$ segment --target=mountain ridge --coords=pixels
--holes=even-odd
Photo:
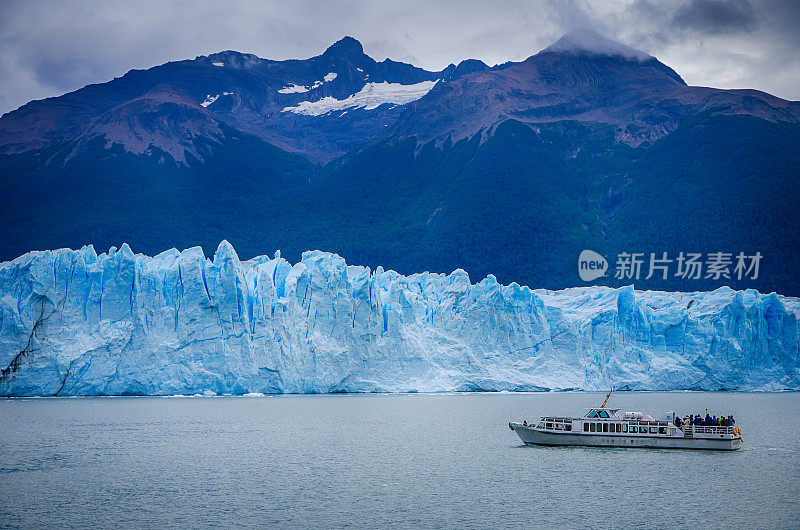
[[[564,88],[591,88],[592,84],[608,82],[613,73],[634,62],[639,68],[628,68],[626,75],[650,73],[640,79],[649,84],[658,83],[659,72],[685,86],[678,74],[652,56],[606,39],[594,31],[572,32],[523,61],[489,67],[480,61],[468,59],[439,71],[428,71],[388,59],[378,63],[364,53],[362,44],[348,35],[330,46],[322,53],[305,60],[294,59],[277,61],[229,50],[185,60],[169,62],[146,70],[132,70],[110,82],[94,84],[60,96],[31,102],[0,117],[0,152],[17,153],[68,139],[70,134],[85,121],[149,90],[159,84],[171,84],[192,94],[199,103],[213,97],[215,116],[233,126],[262,138],[283,149],[303,154],[315,162],[326,162],[352,149],[356,144],[316,146],[298,137],[290,129],[302,125],[317,134],[332,136],[346,136],[342,128],[363,127],[368,121],[375,122],[359,140],[366,141],[397,121],[398,113],[384,109],[383,116],[368,120],[341,120],[333,126],[319,127],[319,122],[298,122],[285,115],[284,109],[303,101],[332,97],[340,100],[354,93],[368,82],[395,82],[409,84],[438,79],[449,82],[462,78],[462,84],[477,82],[476,90],[492,90],[497,83],[508,83],[511,90],[528,90],[509,114],[497,114],[491,118],[462,112],[462,121],[468,120],[480,125],[479,129],[489,129],[499,120],[506,118],[528,120],[518,112],[546,108],[531,101],[532,97],[555,96],[546,88],[558,85]],[[690,92],[718,100],[717,106],[743,106],[738,97],[743,91],[693,87],[676,93],[667,91],[663,98],[691,99],[688,103],[699,104],[701,98]],[[774,108],[780,108],[783,119],[800,120],[800,104],[783,100],[758,91],[748,91],[748,97],[761,105],[761,116],[774,120]],[[221,71],[231,70],[235,73],[260,71],[261,77],[239,80],[241,94]],[[184,70],[199,65],[209,67],[201,72],[177,72],[173,75],[190,76],[181,81],[170,79],[169,69]],[[308,89],[301,92],[269,95],[270,90],[279,91],[281,82]],[[582,116],[573,109],[570,114],[551,114],[552,119],[599,119],[593,115]],[[329,83],[321,81],[329,68],[343,70]],[[197,85],[215,85],[204,94],[198,92]],[[446,132],[456,140],[463,135],[455,129]],[[281,67],[307,65],[292,73]],[[625,107],[621,118],[610,118],[620,122],[629,117]],[[660,132],[650,130],[648,141],[659,136]],[[494,98],[514,97],[506,93],[495,93]],[[590,46],[600,47],[602,54],[588,50]],[[56,122],[59,114],[66,122],[61,126]],[[267,91],[254,99],[254,91]],[[560,105],[567,104],[562,90]],[[542,114],[529,121],[542,121]],[[434,95],[446,89],[443,83]],[[55,110],[40,107],[55,104]],[[757,105],[752,105],[748,112],[754,112]],[[606,63],[601,69],[598,58]],[[276,82],[276,74],[285,77]],[[463,87],[456,90],[460,97]]]
[[[192,95],[198,105],[214,97],[207,109],[217,118],[286,150],[303,153],[314,161],[327,161],[348,151],[358,143],[377,133],[396,116],[398,111],[390,108],[379,109],[375,116],[314,121],[288,115],[282,110],[307,99],[317,100],[326,97],[343,99],[361,89],[368,83],[390,83],[411,84],[457,75],[465,69],[476,69],[477,65],[449,66],[438,73],[388,59],[378,62],[364,54],[360,43],[351,37],[345,37],[320,54],[305,60],[276,61],[234,51],[223,51],[189,60],[173,61],[145,70],[131,70],[121,77],[105,83],[91,85],[58,97],[31,102],[0,117],[0,151],[10,155],[69,140],[86,121],[140,96],[158,85],[169,84]],[[348,140],[341,128],[364,129],[364,133],[356,133],[357,140]],[[292,86],[304,87],[302,91],[280,93],[281,88]],[[299,125],[311,132],[299,138],[296,132]],[[324,76],[336,73],[332,80],[325,81]],[[228,98],[215,99],[226,93]]]

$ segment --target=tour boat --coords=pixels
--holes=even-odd
[[[621,413],[619,409],[605,408],[610,392],[601,406],[596,408],[590,408],[584,416],[579,418],[555,417],[542,417],[537,424],[510,422],[509,426],[526,445],[563,446],[623,447],[724,450],[730,451],[739,449],[743,441],[739,428],[735,426],[688,425],[688,420],[681,423],[671,411],[660,421],[640,412],[627,412]]]

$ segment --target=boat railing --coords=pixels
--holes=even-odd
[[[709,426],[691,425],[685,424],[683,428],[684,433],[703,434],[733,434],[735,427],[731,426]]]
[[[567,423],[571,423],[573,420],[573,418],[559,417],[542,417],[540,421],[552,422]]]

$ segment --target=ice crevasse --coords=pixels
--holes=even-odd
[[[700,389],[779,390],[800,388],[800,299],[725,288],[695,293],[636,291],[632,288],[585,287],[551,291],[499,284],[492,275],[473,285],[466,273],[401,275],[393,271],[347,265],[344,259],[332,253],[309,251],[294,265],[277,255],[240,261],[231,245],[223,241],[210,261],[198,247],[151,256],[134,254],[127,244],[98,256],[92,247],[30,253],[0,265],[0,395],[137,395],[443,391],[583,389]]]

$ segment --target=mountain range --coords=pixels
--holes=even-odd
[[[335,252],[358,264],[387,266],[405,274],[419,271],[448,272],[461,267],[477,279],[492,273],[501,281],[554,289],[585,284],[578,276],[578,255],[588,248],[607,258],[610,270],[591,284],[685,291],[710,290],[723,285],[798,296],[800,260],[800,104],[754,90],[725,90],[687,85],[677,72],[650,55],[586,31],[569,34],[523,61],[490,66],[473,59],[434,72],[401,62],[370,59],[357,40],[346,36],[318,56],[303,60],[272,61],[232,50],[140,70],[57,97],[31,102],[0,117],[0,260],[9,260],[30,250],[93,245],[103,248],[126,241],[145,254],[201,245],[209,255],[223,238],[233,242],[244,260],[278,247],[293,262],[309,247]],[[720,252],[732,256],[728,274],[683,278],[675,268],[680,253],[708,256]],[[615,260],[623,253],[644,255],[642,276],[614,277]],[[758,275],[738,279],[734,268],[736,254],[762,255]],[[673,268],[646,278],[649,254],[667,257]]]

